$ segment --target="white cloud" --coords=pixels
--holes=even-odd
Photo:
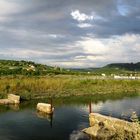
[[[48,34],[48,37],[56,39],[54,38],[63,38],[64,36],[60,34]]]
[[[103,39],[99,38],[95,38],[92,34],[88,36],[90,37],[84,37],[72,44],[68,44],[63,48],[59,49],[60,45],[58,48],[51,45],[50,46],[45,48],[43,43],[42,45],[34,43],[34,47],[31,48],[30,46],[32,42],[25,42],[26,48],[22,48],[22,46],[18,46],[17,48],[13,47],[12,46],[6,49],[3,48],[0,52],[0,55],[5,58],[16,59],[16,58],[21,59],[25,59],[34,60],[38,62],[45,63],[49,65],[58,65],[64,67],[96,67],[103,66],[108,63],[121,62],[138,62],[140,57],[140,35],[131,34],[127,34],[120,36],[113,36],[109,38],[105,38]],[[9,30],[9,32],[13,32],[21,39],[26,37],[26,34],[28,34],[28,37],[38,40],[44,41],[44,39],[47,40],[47,38],[51,38],[64,37],[60,34],[44,34],[40,33],[36,38],[37,33],[31,32],[21,31],[19,35],[15,30]]]
[[[87,53],[100,54],[105,53],[107,51],[107,47],[103,44],[104,43],[100,41],[100,39],[86,37],[85,38],[84,37],[82,41],[78,41],[77,44],[78,46],[82,46],[83,50]]]
[[[19,49],[15,48],[17,49],[12,48],[10,49],[4,49],[4,50],[0,52],[0,55],[6,56],[10,56],[14,58],[18,58],[25,59],[29,58],[29,59],[33,57],[33,56],[37,57],[41,57],[42,55],[46,55],[47,53],[42,51],[27,49]]]
[[[75,44],[71,45],[70,44],[65,46],[65,47],[70,49],[63,51],[57,51],[57,54],[53,49],[45,50],[37,50],[21,48],[19,49],[10,48],[4,49],[0,51],[0,55],[4,56],[4,58],[14,58],[23,59],[36,60],[36,61],[41,63],[45,63],[49,65],[58,65],[64,67],[96,67],[103,66],[109,63],[120,62],[137,62],[139,61],[140,47],[140,35],[128,34],[124,34],[126,35],[112,37],[109,39],[103,39],[90,37],[86,37],[84,38],[80,41],[75,42]],[[70,56],[68,55],[73,54]]]
[[[89,55],[88,57],[87,55],[87,59],[93,61],[98,61],[96,60],[101,61],[105,59],[105,57],[103,56],[99,56]]]
[[[81,28],[88,28],[94,26],[92,24],[86,23],[79,23],[77,26]]]
[[[109,63],[118,62],[137,62],[139,61],[140,45],[140,35],[128,34],[124,34],[126,35],[119,36],[115,36],[109,39],[105,39],[86,37],[82,39],[84,40],[78,41],[77,41],[75,45],[81,47],[81,48],[85,54],[88,54],[84,57],[79,57],[81,56],[75,57],[74,61],[75,60],[79,60],[83,62],[85,64],[82,64],[86,67],[93,65],[97,66],[102,66]],[[91,63],[88,63],[89,62]]]
[[[71,14],[72,18],[78,21],[79,22],[85,21],[88,20],[93,20],[93,16],[92,15],[88,15],[84,13],[82,13],[78,10],[75,10],[71,12]]]
[[[68,61],[70,60],[63,62],[65,61],[61,61],[61,60],[58,62],[59,61],[55,62],[56,61],[51,62],[47,61],[47,64],[54,66],[56,65],[59,66],[69,68],[79,68],[92,67],[96,67],[96,64],[92,63],[94,64],[88,63],[87,59],[83,60],[74,60]],[[44,62],[46,62],[45,60]]]
[[[11,13],[16,11],[17,7],[17,4],[10,2],[6,0],[1,0],[0,3],[0,15],[3,15]]]
[[[81,56],[75,56],[74,60],[85,60],[86,58],[86,56],[79,55]]]
[[[91,15],[94,17],[94,21],[105,21],[103,22],[109,21],[107,19],[101,16],[94,12],[93,11]]]
[[[21,10],[22,10],[22,6],[19,4],[13,1],[14,2],[7,0],[0,0],[0,22],[9,21],[11,20],[11,16],[9,15],[16,13]]]

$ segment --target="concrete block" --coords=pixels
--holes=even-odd
[[[20,103],[20,96],[12,94],[8,94],[8,100],[14,101],[15,105],[16,104]]]
[[[42,103],[38,103],[37,106],[37,110],[48,114],[52,114],[54,110],[53,106],[52,108],[51,105],[52,104]]]

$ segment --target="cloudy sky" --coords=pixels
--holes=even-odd
[[[0,59],[32,60],[39,63],[43,63],[49,65],[56,65],[64,67],[98,67],[103,66],[109,63],[120,62],[136,62],[140,61],[139,56],[140,58],[140,0],[0,0]]]

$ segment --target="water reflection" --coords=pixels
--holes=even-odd
[[[19,104],[12,104],[14,105],[9,105],[9,107],[11,110],[18,111],[20,110]]]
[[[19,104],[10,104],[8,105],[0,105],[0,111],[1,113],[6,112],[11,110],[15,111],[19,111],[20,109],[20,108]]]
[[[50,123],[51,129],[53,125],[53,112],[52,114],[48,114],[43,112],[37,111],[36,115],[37,113],[37,117],[41,118],[42,119],[47,119]]]
[[[137,115],[139,115],[140,117],[140,97],[132,98],[126,98],[114,100],[98,101],[94,101],[94,97],[90,98],[85,97],[79,98],[75,99],[69,99],[71,98],[65,99],[67,98],[57,99],[53,100],[53,105],[55,106],[55,110],[53,114],[54,115],[51,115],[45,114],[41,112],[37,112],[36,107],[36,106],[39,101],[25,102],[21,103],[20,106],[0,106],[0,140],[8,140],[6,139],[15,140],[39,140],[37,139],[46,140],[86,140],[90,139],[90,137],[80,132],[80,130],[85,129],[83,128],[89,127],[89,120],[88,116],[90,112],[97,112],[105,115],[109,115],[120,118],[126,117],[126,119],[130,116],[131,112],[132,111],[136,111]]]
[[[84,133],[80,131],[76,131],[74,130],[70,135],[69,140],[92,140],[90,136],[85,134],[86,133]]]
[[[139,117],[140,115],[140,97],[136,97],[132,98],[125,98],[121,100],[117,100],[115,101],[109,100],[104,103],[101,102],[97,104],[92,103],[94,112],[97,112],[102,114],[111,116],[124,119],[130,120],[130,118],[132,114],[132,111],[133,113],[135,111]]]

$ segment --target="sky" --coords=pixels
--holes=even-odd
[[[78,68],[97,67],[101,67],[107,64],[112,63],[127,62],[131,62],[135,63],[140,61],[140,0],[0,0],[0,59],[25,60],[32,61],[53,66],[57,66],[69,68]]]

